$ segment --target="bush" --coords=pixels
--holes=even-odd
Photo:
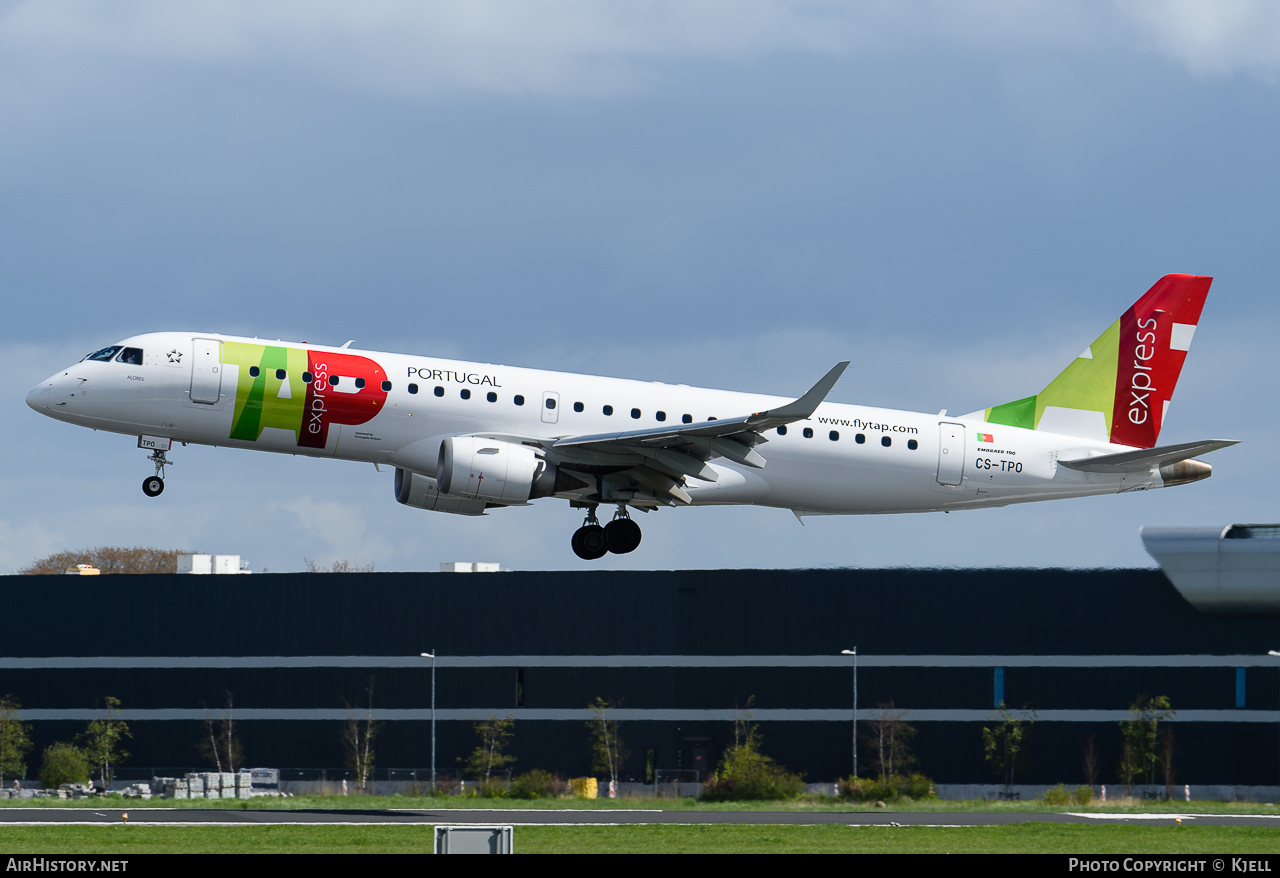
[[[925,800],[938,798],[931,779],[919,773],[879,780],[848,777],[839,781],[840,794],[837,798],[842,801],[861,802],[915,800]]]
[[[760,752],[761,737],[757,727],[751,720],[753,697],[748,699],[747,708],[735,718],[734,744],[727,748],[716,771],[704,786],[701,798],[713,801],[740,800],[766,800],[796,798],[804,791],[803,777],[788,771]]]
[[[1064,784],[1059,783],[1057,786],[1045,791],[1042,797],[1043,804],[1057,806],[1068,805],[1072,803],[1072,792],[1068,791]]]
[[[768,757],[761,756],[759,761],[747,771],[733,771],[717,772],[704,786],[701,798],[710,801],[749,800],[770,800],[795,798],[804,792],[804,782],[802,776],[789,772],[783,767],[773,763]]]
[[[508,797],[509,793],[507,784],[497,780],[493,780],[483,781],[483,779],[470,788],[475,796],[482,798],[497,799]]]
[[[72,744],[59,742],[51,745],[45,749],[40,778],[42,785],[46,788],[56,788],[63,784],[87,782],[89,778],[88,760],[83,752]]]
[[[564,794],[568,788],[568,783],[559,777],[549,772],[539,769],[533,769],[525,774],[517,776],[512,780],[509,792],[510,798],[523,799],[553,798]]]
[[[1093,798],[1093,788],[1089,785],[1080,785],[1074,792],[1073,797],[1076,804],[1082,805],[1086,805],[1090,804]]]

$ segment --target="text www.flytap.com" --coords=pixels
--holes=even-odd
[[[918,434],[918,428],[908,426],[892,425],[870,422],[865,422],[860,419],[838,419],[822,417],[817,417],[818,422],[823,425],[840,426],[848,427],[857,429],[872,430],[883,432],[897,432],[911,434]]]

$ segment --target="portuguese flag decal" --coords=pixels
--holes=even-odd
[[[993,434],[983,433],[978,433],[977,438],[978,442],[983,443],[994,443]]]

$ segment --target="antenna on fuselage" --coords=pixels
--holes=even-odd
[[[342,346],[341,344],[340,349],[347,349],[353,343],[354,339],[346,341]]]

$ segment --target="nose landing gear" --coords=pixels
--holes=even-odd
[[[149,497],[156,497],[164,491],[164,468],[172,462],[167,461],[165,450],[155,450],[148,459],[154,463],[156,471],[155,475],[144,479],[142,487],[145,494]]]
[[[640,544],[642,535],[640,527],[630,518],[623,505],[614,519],[606,526],[601,526],[596,516],[596,507],[591,508],[583,525],[573,534],[571,545],[576,555],[585,560],[597,560],[607,553],[624,554],[634,551]]]

